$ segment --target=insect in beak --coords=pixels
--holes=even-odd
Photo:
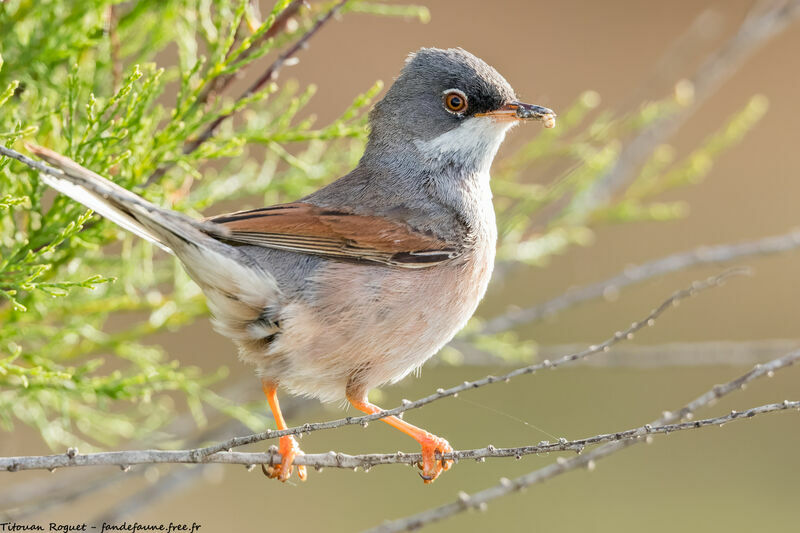
[[[495,110],[484,113],[476,113],[476,116],[489,116],[496,120],[509,121],[536,120],[542,122],[544,127],[549,128],[555,127],[555,123],[556,113],[550,109],[545,107],[516,101],[512,101],[507,103]]]

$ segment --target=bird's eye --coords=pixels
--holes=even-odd
[[[453,113],[462,114],[468,107],[467,97],[462,91],[455,89],[450,89],[444,93],[444,103],[447,110]]]

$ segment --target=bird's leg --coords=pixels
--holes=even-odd
[[[304,454],[292,435],[286,435],[279,438],[279,452],[282,458],[280,465],[262,465],[262,470],[267,477],[272,478],[276,478],[285,483],[291,475],[294,467],[293,463],[295,456]],[[266,380],[262,380],[262,387],[273,415],[278,430],[287,429],[287,426],[281,412],[277,396],[277,386],[273,383]],[[305,481],[307,475],[305,466],[298,466],[298,475],[301,481]]]
[[[452,448],[446,440],[406,422],[395,416],[389,416],[381,419],[381,420],[410,436],[422,445],[423,464],[421,466],[422,471],[420,475],[426,484],[432,483],[440,474],[443,470],[447,470],[452,466],[453,460],[436,459],[436,453],[442,454],[452,452]],[[373,414],[382,411],[382,409],[366,400],[366,395],[360,396],[353,396],[348,393],[347,400],[357,409],[368,414]]]

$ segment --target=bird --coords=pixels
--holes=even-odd
[[[241,361],[254,366],[278,429],[288,428],[278,402],[277,389],[326,401],[346,401],[367,415],[382,411],[367,399],[369,389],[399,381],[439,351],[467,322],[485,293],[492,274],[497,234],[490,184],[490,166],[508,130],[520,122],[534,120],[553,128],[556,114],[548,108],[520,102],[510,84],[490,65],[462,48],[422,48],[408,56],[396,80],[368,114],[369,133],[363,155],[353,171],[295,202],[213,216],[201,220],[158,206],[50,149],[28,144],[28,149],[61,172],[40,174],[46,184],[177,257],[206,296],[215,329],[236,343]],[[453,464],[441,456],[453,451],[448,441],[393,415],[381,419],[416,440],[422,448],[421,478],[429,484]],[[261,466],[267,476],[285,481],[293,474],[295,457],[303,453],[292,435],[279,439],[280,464]],[[306,480],[306,466],[297,465],[298,478]]]

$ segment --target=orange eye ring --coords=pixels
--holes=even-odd
[[[467,96],[461,91],[457,89],[450,89],[445,91],[443,97],[445,107],[447,111],[457,114],[463,114],[466,110],[468,106]]]

